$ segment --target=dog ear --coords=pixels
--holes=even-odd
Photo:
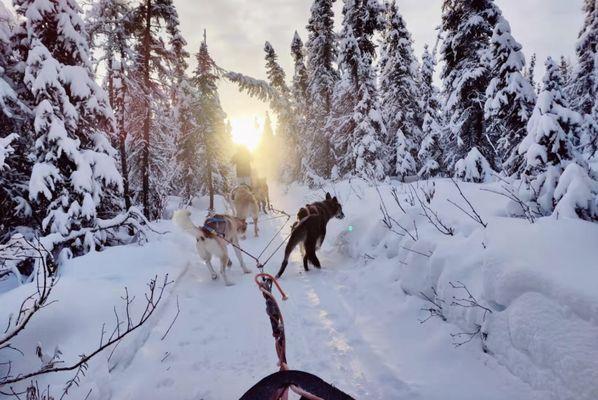
[[[330,193],[328,191],[326,194],[326,200],[330,200],[332,197]]]
[[[338,200],[336,196],[332,199],[335,203],[338,203]]]

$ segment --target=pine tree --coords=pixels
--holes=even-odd
[[[328,116],[332,108],[332,98],[334,86],[339,77],[334,65],[337,55],[337,39],[334,30],[334,18],[333,5],[336,0],[314,0],[311,10],[311,15],[306,29],[310,33],[306,44],[307,70],[308,75],[307,92],[306,126],[303,134],[306,145],[303,150],[304,154],[301,167],[303,176],[308,182],[312,182],[317,177],[329,177],[333,163],[329,139],[324,132]]]
[[[116,125],[110,137],[114,146],[118,148],[120,172],[123,178],[123,197],[125,209],[129,209],[132,205],[129,184],[129,170],[127,160],[126,146],[127,132],[125,128],[125,121],[127,114],[125,107],[125,99],[127,95],[127,84],[128,78],[126,73],[131,61],[135,57],[131,48],[130,18],[132,9],[128,2],[120,0],[96,0],[86,15],[86,29],[90,37],[90,44],[93,49],[101,53],[94,69],[103,68],[106,72],[105,83],[104,87],[108,94],[109,102],[114,112]]]
[[[109,143],[107,135],[113,122],[111,109],[106,94],[95,82],[90,63],[87,36],[80,14],[81,10],[75,1],[65,0],[44,4],[30,0],[17,0],[15,4],[17,13],[23,18],[17,33],[19,49],[25,61],[24,78],[30,108],[34,111],[33,132],[35,138],[34,161],[28,187],[30,200],[35,213],[41,218],[40,231],[46,235],[53,234],[59,238],[74,231],[87,230],[83,243],[73,242],[70,249],[65,249],[67,255],[94,249],[105,239],[101,233],[92,233],[98,226],[98,213],[104,206],[110,188],[122,189],[122,180],[116,166],[115,151]]]
[[[431,54],[425,44],[422,60],[422,64],[420,73],[421,81],[421,92],[424,115],[422,123],[422,141],[417,155],[420,168],[417,174],[422,178],[426,179],[439,175],[442,171],[443,153],[441,139],[442,130],[439,95],[437,88],[433,84],[433,78],[436,64],[435,55],[435,49]]]
[[[525,157],[525,161],[522,179],[526,183],[522,194],[523,198],[537,204],[539,211],[544,214],[551,214],[556,203],[555,192],[560,176],[567,165],[576,161],[577,156],[571,141],[572,133],[581,120],[581,116],[568,108],[564,94],[558,67],[552,59],[548,58],[546,62],[546,73],[543,79],[543,86],[530,119],[527,126],[527,135],[519,146],[518,152]]]
[[[19,225],[30,224],[31,211],[28,203],[26,190],[32,165],[27,155],[32,146],[32,139],[28,133],[31,128],[29,111],[21,98],[26,90],[19,71],[19,66],[22,60],[14,50],[12,38],[16,22],[12,14],[0,3],[0,222],[0,244],[12,234],[12,229]]]
[[[382,37],[381,55],[379,64],[380,76],[380,96],[382,116],[385,123],[388,136],[385,141],[390,153],[388,156],[389,174],[398,176],[403,180],[406,176],[416,174],[417,170],[415,159],[421,137],[422,115],[417,61],[413,52],[413,41],[397,6],[395,0],[387,5],[385,27]]]
[[[487,98],[485,103],[484,114],[487,135],[497,146],[497,162],[508,174],[512,174],[519,170],[524,161],[517,151],[517,147],[526,134],[526,126],[535,102],[535,93],[534,89],[522,74],[525,63],[524,55],[521,51],[521,45],[512,37],[509,23],[501,16],[496,25],[490,42],[489,59],[489,68],[492,79],[486,91]]]
[[[177,67],[185,56],[183,48],[184,44],[178,28],[179,23],[177,12],[171,0],[144,0],[134,10],[131,28],[137,40],[135,48],[135,59],[129,71],[129,81],[127,107],[129,111],[129,117],[126,122],[129,135],[127,140],[129,157],[131,189],[142,205],[144,214],[149,218],[159,218],[166,197],[169,193],[176,174],[176,151],[175,147],[178,123],[173,117],[172,105],[174,94],[173,86],[178,84],[180,77],[176,75]]]
[[[565,56],[561,55],[560,59],[559,68],[559,73],[560,73],[563,86],[565,93],[567,92],[569,87],[571,83],[572,75],[572,67],[570,62]]]
[[[276,175],[288,182],[294,180],[298,166],[297,152],[295,151],[297,142],[297,122],[293,110],[291,98],[291,91],[286,82],[286,74],[278,62],[278,57],[275,51],[269,42],[266,42],[264,48],[265,53],[266,71],[269,83],[276,93],[276,97],[271,102],[271,108],[277,115],[277,125],[276,129],[278,142],[281,146],[281,152],[285,156],[276,160],[274,168]]]
[[[383,150],[383,140],[387,134],[380,110],[375,83],[376,78],[372,64],[375,53],[375,46],[372,40],[373,33],[382,26],[380,16],[382,10],[377,2],[364,0],[346,0],[343,9],[343,25],[340,35],[339,56],[338,63],[341,76],[334,89],[333,104],[332,111],[327,126],[335,160],[335,176],[340,177],[354,175],[366,178],[380,179],[384,177]]]
[[[468,2],[453,0],[445,0],[443,4],[442,17],[442,28],[445,35],[441,49],[442,60],[445,64],[441,75],[444,82],[445,107],[449,126],[447,138],[447,161],[449,169],[453,169],[456,175],[462,177],[476,177],[487,175],[489,171],[481,171],[482,166],[489,165],[495,167],[495,153],[494,144],[485,136],[484,115],[485,92],[490,80],[490,75],[483,58],[488,47],[493,28],[500,12],[491,0],[479,0]]]
[[[270,116],[267,112],[264,121],[263,129],[259,144],[256,150],[256,167],[264,176],[272,176],[276,168],[276,164],[275,155],[280,145],[274,135]]]
[[[528,67],[526,68],[524,76],[528,81],[531,86],[534,90],[535,91],[537,86],[535,80],[534,73],[535,75],[535,68],[537,56],[536,53],[533,53],[530,59],[530,62]]]
[[[576,46],[577,64],[574,71],[569,93],[572,101],[572,108],[583,116],[583,121],[581,142],[587,157],[596,155],[598,151],[598,108],[596,99],[598,98],[598,51],[597,47],[598,37],[598,5],[595,0],[585,0],[583,9],[585,16],[584,22],[578,37],[578,41]]]
[[[216,65],[209,53],[206,39],[204,35],[204,39],[196,56],[197,65],[193,78],[193,82],[198,94],[199,101],[195,113],[197,130],[197,136],[193,139],[199,153],[198,158],[203,161],[198,165],[199,169],[204,171],[203,175],[197,174],[203,178],[203,192],[210,194],[210,209],[214,210],[213,203],[213,193],[228,193],[230,189],[229,176],[230,145],[224,121],[226,117],[221,105],[217,87],[218,77],[216,73]],[[191,157],[190,162],[194,161]]]
[[[294,63],[294,72],[292,86],[292,102],[293,114],[295,117],[295,148],[293,152],[301,154],[306,154],[310,148],[310,144],[306,136],[308,128],[307,120],[308,104],[308,89],[309,79],[305,61],[304,49],[303,42],[296,31],[291,44],[291,53]],[[297,159],[294,165],[296,169],[293,172],[293,180],[300,180],[301,172],[301,163]]]

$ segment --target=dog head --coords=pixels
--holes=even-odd
[[[345,216],[342,209],[342,206],[335,195],[333,198],[330,194],[331,193],[326,193],[326,198],[325,200],[329,207],[335,217],[339,219],[343,219]]]

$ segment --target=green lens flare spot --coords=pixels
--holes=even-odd
[[[347,232],[352,232],[353,231],[353,227],[351,224],[350,226],[348,226],[347,230],[349,231]]]

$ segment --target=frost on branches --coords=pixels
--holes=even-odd
[[[524,55],[521,51],[521,45],[512,37],[509,23],[503,17],[499,17],[490,41],[489,60],[489,69],[493,77],[486,91],[485,111],[484,115],[487,135],[496,144],[497,158],[497,165],[502,164],[503,169],[510,175],[519,170],[524,161],[517,151],[517,147],[526,134],[526,126],[535,102],[536,96],[532,86],[522,73],[525,63]]]
[[[23,17],[18,33],[21,51],[25,60],[24,79],[33,112],[33,133],[35,137],[34,161],[28,186],[30,200],[41,221],[41,229],[44,234],[58,234],[65,237],[74,230],[89,229],[89,234],[85,235],[83,243],[77,240],[68,252],[78,253],[92,250],[101,245],[105,237],[98,229],[98,212],[109,212],[107,201],[110,189],[122,190],[122,180],[116,166],[115,153],[108,140],[107,133],[111,130],[113,116],[106,94],[95,82],[90,64],[86,33],[81,19],[79,7],[75,1],[64,0],[51,3],[43,3],[32,1],[16,1],[17,13]]]
[[[333,107],[327,126],[335,160],[335,175],[339,177],[354,175],[368,179],[382,179],[384,175],[383,152],[383,140],[386,136],[386,131],[380,110],[375,83],[375,74],[372,66],[375,49],[372,39],[373,32],[380,27],[381,7],[376,1],[365,1],[347,0],[344,5],[343,12],[344,17],[339,46],[339,58],[338,62],[341,78],[334,88]]]
[[[525,167],[522,176],[523,185],[520,194],[522,199],[533,204],[539,214],[570,217],[575,216],[588,219],[596,219],[596,182],[589,178],[585,165],[580,159],[572,144],[571,138],[575,129],[582,120],[579,114],[569,109],[563,95],[558,67],[550,57],[546,62],[546,73],[543,79],[543,86],[527,127],[528,134],[519,146],[519,153],[525,156]]]
[[[478,158],[478,154],[471,153],[472,148],[477,148],[477,153],[481,154],[493,169],[495,165],[495,147],[490,138],[485,135],[484,122],[484,113],[485,93],[491,76],[483,59],[488,46],[492,31],[500,12],[491,0],[484,0],[468,2],[445,0],[443,4],[442,23],[444,38],[441,48],[442,59],[445,65],[441,75],[444,81],[444,95],[446,99],[445,107],[448,121],[447,150],[446,159],[449,169],[454,168],[459,160]],[[463,161],[460,166],[464,166]]]
[[[395,2],[394,1],[386,6],[386,17],[385,28],[382,35],[381,55],[379,64],[380,74],[380,97],[382,114],[388,134],[385,143],[388,147],[387,163],[390,167],[388,172],[403,179],[407,176],[415,175],[417,171],[415,160],[418,145],[422,134],[420,129],[422,112],[419,101],[420,93],[417,61],[413,53],[413,41]]]

